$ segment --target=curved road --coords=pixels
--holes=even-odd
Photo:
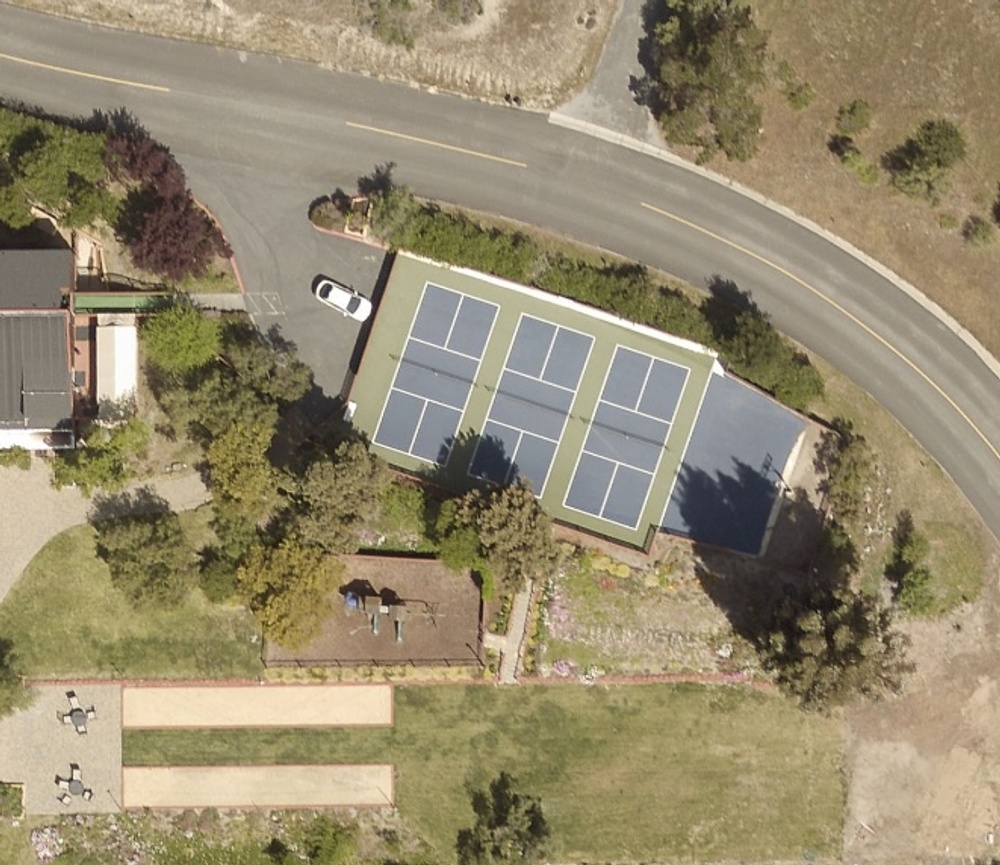
[[[396,161],[398,177],[422,195],[517,218],[645,262],[703,286],[715,275],[733,280],[769,312],[778,327],[838,367],[889,409],[954,478],[997,538],[1000,531],[1000,380],[963,341],[885,278],[832,243],[773,210],[689,170],[549,124],[543,116],[326,71],[302,63],[106,30],[0,6],[0,66],[5,94],[62,114],[127,106],[153,134],[171,146],[188,171],[194,192],[218,214],[231,240],[249,292],[277,291],[286,308],[282,333],[298,343],[307,363],[325,351],[307,287],[327,253],[323,238],[307,229],[305,211],[309,200],[338,186],[349,189],[378,162]],[[334,394],[341,382],[321,381]]]

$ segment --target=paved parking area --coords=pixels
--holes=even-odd
[[[355,726],[391,725],[393,721],[392,687],[388,685],[347,684],[287,685],[282,684],[266,685],[249,684],[226,686],[124,686],[122,690],[122,726],[127,729],[270,727]]]
[[[24,807],[29,815],[76,813],[110,813],[119,811],[122,799],[121,778],[122,742],[120,685],[85,685],[47,684],[34,687],[36,699],[30,707],[0,721],[0,780],[24,783]],[[83,707],[95,706],[97,717],[87,722],[87,732],[84,736],[58,720],[56,713],[68,711],[67,690],[74,690]],[[55,775],[70,776],[70,763],[80,764],[83,784],[94,792],[89,801],[74,795],[69,805],[64,805],[56,798],[61,792],[55,783]]]

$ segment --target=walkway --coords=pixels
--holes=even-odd
[[[533,588],[533,583],[529,581],[525,587],[515,595],[508,623],[506,635],[486,634],[483,641],[486,648],[499,651],[501,655],[498,680],[500,684],[516,684],[521,653],[524,642]]]
[[[86,522],[92,502],[74,487],[58,490],[51,486],[49,467],[43,459],[33,458],[31,469],[27,472],[14,468],[0,468],[0,524],[7,529],[0,534],[0,603],[4,599],[27,565],[49,540],[66,529]],[[176,511],[193,509],[209,499],[208,493],[198,474],[162,478],[154,482],[133,484],[130,489],[149,486]]]

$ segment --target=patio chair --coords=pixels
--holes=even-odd
[[[89,801],[93,798],[93,790],[90,788],[86,788],[81,795],[84,800]]]
[[[81,705],[75,691],[67,691],[66,696],[69,702],[70,707],[75,710],[81,708]]]
[[[68,806],[72,800],[72,798],[68,792],[57,797],[60,802],[65,806]]]
[[[71,725],[73,722],[70,713],[65,713],[58,710],[56,712],[56,717],[65,725]]]
[[[92,706],[86,710],[86,716],[88,720],[92,720],[96,719],[96,710],[94,706]]]
[[[60,776],[61,775],[55,775],[55,784],[64,790],[68,791],[69,785],[69,780]]]
[[[82,780],[82,771],[78,763],[70,763],[71,773],[71,780],[75,780],[77,781]]]

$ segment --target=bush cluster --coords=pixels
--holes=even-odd
[[[167,148],[133,126],[120,130],[111,130],[104,152],[104,162],[109,172],[129,189],[116,229],[136,265],[143,269],[176,281],[203,274],[214,257],[229,255],[230,251],[218,227],[192,197],[182,168]]]
[[[441,262],[464,266],[534,286],[616,314],[629,319],[715,348],[727,360],[732,370],[794,408],[803,409],[822,393],[822,379],[810,362],[774,329],[765,313],[738,291],[733,304],[714,296],[698,304],[677,290],[660,284],[640,265],[602,261],[596,264],[562,255],[544,252],[532,238],[520,232],[482,226],[462,213],[445,212],[433,204],[419,204],[408,189],[385,184],[373,193],[373,230],[389,244]]]
[[[67,124],[23,114],[6,108],[0,108],[0,221],[15,229],[27,227],[33,222],[32,206],[38,206],[53,214],[69,227],[81,227],[102,218],[110,222],[115,219],[118,204],[106,185],[107,176],[102,159],[106,138],[104,134],[81,130]]]

